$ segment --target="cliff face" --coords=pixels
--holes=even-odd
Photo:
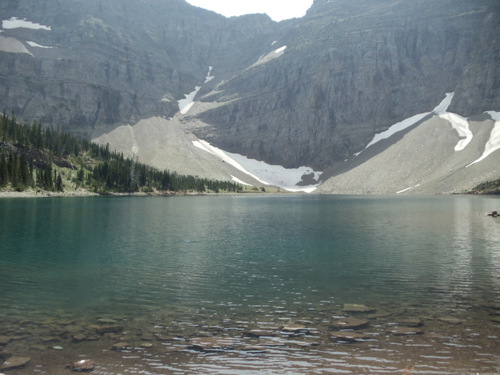
[[[333,161],[342,160],[363,148],[377,132],[384,130],[390,125],[414,114],[429,111],[443,98],[446,92],[458,92],[451,109],[466,116],[492,108],[499,108],[499,81],[500,35],[498,6],[492,2],[460,0],[432,2],[426,1],[364,1],[318,0],[305,17],[291,25],[274,47],[287,46],[282,56],[248,69],[229,81],[219,86],[218,91],[202,100],[216,100],[237,99],[201,115],[202,119],[215,128],[198,135],[228,150],[289,167],[305,164],[322,169]]]
[[[225,53],[239,46],[244,46],[251,52],[253,47],[247,45],[260,38],[261,33],[272,31],[276,25],[266,16],[250,17],[239,22],[193,7],[181,0],[142,0],[120,1],[86,0],[51,0],[45,1],[22,0],[0,2],[1,20],[10,20],[12,16],[44,27],[25,27],[15,28],[5,27],[0,36],[16,40],[27,48],[26,53],[9,53],[0,47],[0,101],[5,109],[14,110],[18,119],[28,122],[39,118],[45,126],[52,126],[93,136],[111,130],[120,124],[131,123],[153,116],[173,116],[178,110],[177,100],[182,98],[206,75],[209,65],[224,62],[219,68],[221,72],[237,69],[245,62],[245,56]]]
[[[277,23],[262,15],[227,18],[190,6],[182,0],[45,0],[10,0],[0,2],[0,19],[5,20],[16,17],[45,25],[51,29],[4,28],[0,36],[0,102],[7,111],[14,110],[18,119],[28,122],[40,118],[44,124],[94,137],[124,124],[133,124],[151,116],[173,117],[179,110],[177,101],[203,82],[210,65],[216,78],[201,89],[196,100],[204,102],[209,109],[187,114],[183,120],[196,135],[223,149],[287,167],[310,166],[320,170],[363,149],[375,134],[413,114],[430,111],[449,92],[456,92],[450,110],[465,116],[500,109],[500,7],[497,0],[317,0],[304,18]],[[18,42],[27,51],[14,53],[6,45]]]

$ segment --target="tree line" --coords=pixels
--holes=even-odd
[[[109,144],[100,145],[85,139],[80,139],[70,133],[57,131],[43,127],[39,120],[29,125],[18,123],[13,112],[10,116],[4,112],[0,117],[0,188],[10,186],[19,192],[30,188],[51,191],[64,191],[65,184],[71,183],[75,186],[101,193],[165,192],[185,192],[189,191],[200,192],[238,192],[242,190],[242,186],[233,182],[212,180],[179,174],[166,170],[162,171],[110,150]]]

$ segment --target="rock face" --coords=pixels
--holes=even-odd
[[[362,1],[324,0],[316,1],[306,17],[297,21],[286,31],[273,48],[288,46],[281,57],[256,65],[219,86],[217,91],[202,100],[225,101],[225,105],[202,114],[201,118],[215,128],[199,132],[201,137],[228,150],[289,167],[299,166],[304,163],[320,170],[334,161],[343,160],[364,148],[374,134],[399,121],[412,115],[432,110],[441,100],[446,92],[458,92],[450,110],[465,116],[482,112],[490,108],[499,108],[498,64],[492,63],[499,60],[499,40],[498,2],[443,1],[431,3],[423,1]]]
[[[193,7],[182,0],[109,0],[46,0],[20,0],[0,2],[0,12],[3,21],[24,18],[38,27],[13,28],[4,22],[0,40],[0,102],[9,113],[13,109],[18,119],[27,122],[40,119],[43,124],[93,137],[109,132],[120,125],[131,124],[153,116],[173,117],[179,110],[177,102],[199,85],[203,86],[195,98],[205,106],[185,115],[184,122],[189,131],[223,149],[287,167],[309,166],[323,170],[363,149],[375,134],[412,115],[432,110],[447,92],[456,92],[449,109],[465,117],[488,110],[500,110],[500,21],[500,6],[497,0],[445,0],[434,2],[423,0],[316,0],[304,18],[277,23],[262,14],[227,19],[214,13]],[[210,65],[215,79],[203,85]]]
[[[5,109],[15,111],[17,118],[26,121],[41,120],[43,124],[81,133],[88,136],[111,130],[119,124],[136,122],[154,115],[173,116],[178,110],[177,100],[190,92],[206,73],[210,65],[219,66],[221,61],[231,69],[239,69],[245,62],[245,55],[228,53],[238,46],[249,53],[255,50],[261,33],[272,33],[276,26],[267,16],[246,17],[240,22],[191,6],[182,0],[110,1],[92,0],[88,1],[78,0],[74,1],[50,0],[40,4],[37,0],[4,1],[0,5],[2,21],[15,17],[19,20],[25,19],[32,24],[41,25],[37,28],[13,28],[4,22],[2,39],[11,38],[27,48],[26,53],[13,53],[6,47],[0,49],[0,101]],[[219,74],[228,71],[224,66],[218,69]]]

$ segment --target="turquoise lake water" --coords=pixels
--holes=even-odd
[[[38,327],[44,319],[70,319],[89,324],[103,317],[129,323],[135,329],[158,336],[154,331],[168,326],[172,333],[172,349],[184,345],[200,331],[215,336],[208,327],[219,326],[218,336],[242,337],[245,330],[298,322],[309,327],[308,343],[314,342],[314,354],[299,361],[322,371],[356,373],[346,358],[343,363],[318,364],[342,345],[323,337],[331,334],[331,322],[346,316],[341,307],[345,304],[363,304],[385,314],[369,317],[372,340],[360,340],[373,354],[358,355],[380,371],[399,373],[406,363],[387,357],[388,347],[400,339],[384,337],[399,320],[416,317],[422,320],[425,335],[418,335],[418,344],[429,349],[410,361],[422,373],[439,373],[440,365],[460,371],[500,371],[500,332],[496,304],[500,305],[500,219],[487,216],[488,211],[500,210],[500,199],[493,197],[456,196],[396,197],[235,195],[231,196],[161,197],[103,197],[0,200],[0,318],[4,323],[4,334],[14,336],[22,320]],[[241,358],[225,353],[209,360],[225,358],[224,364],[203,368],[205,360],[196,359],[204,373],[225,373],[220,368],[239,369],[237,373],[253,373]],[[288,373],[274,361],[284,353],[292,358],[296,351],[285,351],[258,362],[271,373]],[[450,348],[450,352],[434,358],[437,345]],[[340,353],[350,353],[357,343],[341,346]],[[442,317],[453,318],[461,322],[442,326]],[[178,327],[183,324],[191,328],[187,331]],[[114,373],[108,368],[101,373]]]

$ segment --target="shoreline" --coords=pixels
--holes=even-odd
[[[197,192],[179,192],[175,191],[155,192],[147,192],[121,193],[111,192],[102,194],[96,193],[86,190],[76,190],[60,192],[43,191],[39,192],[32,190],[28,190],[20,192],[9,190],[0,191],[0,199],[7,198],[43,198],[66,197],[128,197],[126,196],[135,197],[159,197],[182,196],[209,196],[232,195],[263,195],[284,194],[301,195],[307,193],[291,193],[275,192],[263,193],[252,191],[244,191],[239,193],[229,192],[221,192],[217,193],[213,192],[207,192],[203,193]]]

